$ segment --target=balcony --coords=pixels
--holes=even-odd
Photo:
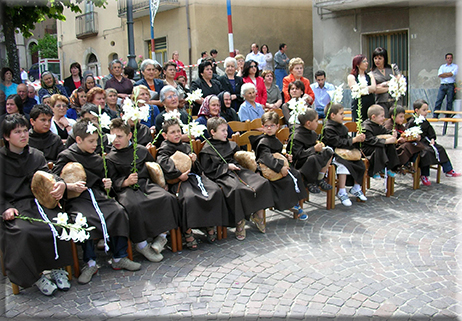
[[[372,7],[381,7],[385,6],[390,7],[402,7],[425,6],[454,6],[456,2],[455,0],[442,0],[430,2],[425,0],[410,0],[406,1],[398,0],[313,0],[314,7],[324,9],[331,11],[339,11]]]
[[[150,0],[132,0],[133,12],[133,17],[136,19],[145,16],[149,16],[149,6]],[[180,0],[160,0],[159,3],[158,12],[160,12],[174,9],[180,6]],[[118,17],[126,17],[127,9],[127,0],[117,0],[118,10]]]
[[[77,16],[75,21],[76,23],[76,38],[79,39],[84,39],[89,37],[96,36],[98,33],[98,16],[96,12],[90,12],[85,14]]]

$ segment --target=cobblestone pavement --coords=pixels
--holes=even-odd
[[[416,320],[456,319],[462,303],[456,298],[461,288],[457,278],[460,267],[460,225],[458,218],[461,207],[458,190],[462,185],[462,178],[447,178],[443,175],[441,184],[435,184],[435,171],[431,171],[432,186],[413,191],[410,175],[397,178],[394,197],[386,198],[380,181],[372,181],[372,187],[367,193],[369,200],[365,203],[355,203],[348,210],[337,201],[335,210],[325,210],[325,196],[312,196],[310,204],[305,204],[305,212],[310,215],[308,221],[295,221],[289,215],[268,211],[267,234],[260,234],[252,224],[247,225],[247,239],[241,243],[235,239],[233,229],[229,229],[228,238],[212,245],[202,242],[196,252],[186,250],[181,253],[164,252],[165,259],[160,263],[149,263],[136,254],[135,260],[143,262],[140,272],[112,271],[107,262],[108,257],[101,255],[98,262],[102,267],[89,285],[78,285],[74,278],[71,290],[66,293],[60,292],[51,297],[41,295],[36,287],[21,290],[20,295],[13,295],[8,279],[3,278],[4,289],[0,297],[3,316],[37,319],[66,318],[101,320],[113,318],[140,319],[162,316],[169,319],[181,317],[203,319],[229,318],[262,319],[320,319],[337,317],[374,319],[393,318]],[[462,147],[456,150],[452,149],[453,131],[452,127],[446,137],[439,137],[439,141],[446,147],[456,169],[462,171]],[[436,127],[437,132],[441,134],[441,127]]]

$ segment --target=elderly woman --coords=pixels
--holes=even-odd
[[[402,75],[400,72],[397,65],[395,64],[390,65],[388,62],[388,55],[387,50],[381,47],[377,47],[373,52],[372,56],[373,64],[371,69],[371,73],[374,77],[376,82],[375,103],[383,107],[385,112],[385,118],[389,118],[389,110],[391,106],[393,106],[395,100],[391,96],[388,92],[388,85],[392,75],[398,78]]]
[[[75,62],[70,65],[70,71],[71,75],[68,77],[64,79],[64,84],[63,84],[67,92],[69,97],[70,97],[74,90],[80,87],[82,83],[82,72],[80,64],[77,62]]]
[[[220,115],[223,118],[228,122],[233,121],[240,121],[236,111],[235,110],[232,106],[231,94],[226,91],[219,93],[218,97],[220,101],[221,110]]]
[[[68,99],[68,95],[66,90],[62,85],[58,84],[55,78],[51,72],[47,71],[42,74],[41,79],[41,87],[38,93],[40,101],[43,103],[42,99],[44,95],[48,95],[53,96],[51,95],[57,94],[64,95]]]
[[[233,109],[237,112],[240,106],[243,102],[243,100],[240,94],[242,84],[244,83],[242,78],[236,75],[236,70],[238,65],[236,59],[231,57],[227,57],[224,62],[225,70],[225,75],[219,77],[219,80],[222,86],[223,90],[229,92],[231,95],[231,101],[232,101],[231,105]]]
[[[223,90],[221,84],[218,80],[213,79],[212,63],[208,61],[204,61],[199,66],[199,78],[193,81],[191,85],[191,91],[194,91],[198,89],[202,89],[202,97],[196,100],[193,107],[193,112],[192,110],[193,115],[197,115],[198,111],[204,100],[203,97],[207,97],[209,95],[217,95]]]
[[[9,95],[6,99],[6,113],[0,116],[0,131],[1,133],[2,124],[4,120],[7,115],[17,114],[21,114],[25,116],[28,121],[29,121],[29,117],[26,115],[24,115],[23,106],[23,102],[19,95],[15,94],[11,95]]]
[[[239,117],[240,121],[244,121],[249,120],[251,121],[257,118],[261,118],[264,113],[264,109],[263,109],[262,105],[256,102],[256,86],[252,83],[245,83],[241,88],[241,96],[243,96],[245,100],[241,106],[239,110]]]
[[[86,74],[88,75],[84,76],[82,81],[81,88],[83,88],[86,94],[90,89],[91,89],[96,86],[97,86],[96,81],[93,75],[91,74]]]
[[[274,81],[274,72],[270,70],[263,70],[262,75],[266,89],[267,95],[267,101],[265,106],[263,106],[265,111],[268,111],[280,108],[282,104],[282,97],[280,89],[277,87]]]
[[[106,91],[103,89],[99,87],[93,87],[87,94],[87,102],[93,104],[97,106],[101,106],[102,112],[106,113],[112,119],[117,118],[119,117],[118,113],[106,107]]]
[[[236,76],[242,77],[243,73],[244,66],[245,62],[245,56],[239,54],[235,56],[235,57],[237,64],[237,71]]]
[[[303,82],[305,86],[305,94],[308,94],[304,98],[307,104],[310,105],[314,103],[315,95],[310,85],[310,81],[303,77],[304,65],[304,61],[300,58],[292,58],[289,62],[289,69],[290,75],[284,77],[283,82],[283,89],[284,99],[286,102],[290,100],[290,97],[288,89],[288,85],[294,81],[299,80]]]
[[[368,108],[375,103],[375,98],[374,94],[376,89],[376,84],[374,76],[371,73],[367,74],[368,64],[367,57],[363,55],[357,55],[353,58],[352,65],[352,69],[350,73],[347,77],[348,85],[351,89],[362,80],[365,83],[367,83],[367,89],[363,88],[365,92],[361,92],[361,88],[360,87],[361,97],[361,110],[358,110],[358,99],[352,99],[352,104],[351,108],[353,121],[357,119],[360,112],[363,121],[368,118],[367,113]]]
[[[13,82],[13,71],[10,67],[5,67],[1,69],[0,75],[2,82],[0,85],[0,89],[4,92],[6,97],[17,93],[17,88],[18,84],[14,83]]]
[[[156,117],[160,114],[159,108],[155,105],[150,105],[152,104],[147,103],[149,101],[150,95],[149,89],[145,86],[144,85],[141,85],[134,87],[132,96],[131,97],[132,101],[134,101],[136,96],[138,100],[142,100],[146,102],[146,105],[148,105],[150,108],[148,119],[146,121],[142,120],[140,122],[145,125],[149,127],[151,130],[155,131],[155,121]],[[140,106],[145,105],[144,103],[138,102],[138,106]]]
[[[66,113],[66,117],[69,118],[76,120],[77,119],[80,112],[81,108],[86,102],[86,95],[85,91],[83,87],[78,87],[78,88],[74,90],[70,96],[69,101],[70,99],[70,107]]]
[[[242,75],[242,79],[244,80],[244,83],[250,83],[254,85],[256,90],[257,97],[256,97],[255,101],[263,106],[266,106],[266,102],[267,98],[265,84],[262,77],[260,77],[260,72],[258,68],[258,63],[254,60],[250,60],[245,62],[244,67],[244,71]]]
[[[178,110],[179,100],[179,94],[177,90],[172,86],[164,86],[160,93],[160,99],[164,105],[165,109],[157,116],[155,121],[156,131],[158,134],[161,130],[164,119],[164,115],[168,113],[172,113],[179,114],[179,119],[183,124],[187,124],[189,116],[184,110]],[[156,146],[160,146],[160,143],[164,140],[162,136],[163,135],[159,135]],[[188,136],[185,133],[182,137],[182,141],[188,142],[189,140]]]
[[[68,98],[63,95],[55,94],[51,96],[50,103],[53,111],[53,115],[50,129],[53,133],[58,135],[63,141],[67,140],[68,136],[72,131],[72,127],[75,123],[75,120],[66,117],[67,110],[68,108],[69,102]]]
[[[122,112],[122,108],[121,107],[118,103],[117,91],[113,88],[109,88],[105,90],[106,96],[106,107],[114,112],[119,116],[117,117],[121,117]]]
[[[210,95],[205,98],[203,103],[199,111],[197,120],[195,121],[207,127],[207,119],[214,117],[220,117],[221,108],[220,105],[220,101],[218,97],[214,95]],[[228,138],[231,138],[233,133],[232,129],[228,126]],[[206,130],[203,135],[207,138],[210,138],[210,134]],[[204,140],[202,137],[198,138],[202,141]]]
[[[143,85],[147,87],[150,91],[155,92],[154,99],[150,99],[146,102],[150,105],[154,105],[162,107],[162,103],[158,98],[160,92],[164,85],[162,80],[158,79],[159,73],[159,69],[160,65],[155,61],[151,59],[145,59],[141,64],[140,68],[143,78],[136,82],[134,86]]]
[[[106,83],[104,89],[113,88],[117,90],[119,98],[124,99],[131,94],[133,89],[133,85],[131,81],[127,78],[122,76],[123,70],[122,64],[120,60],[117,59],[110,62],[109,66],[109,70],[112,76]]]

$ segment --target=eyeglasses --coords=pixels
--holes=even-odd
[[[58,108],[67,108],[67,105],[56,105],[53,107]]]
[[[176,94],[171,94],[173,95],[166,96],[165,99],[171,99],[176,98],[179,96]]]
[[[263,125],[264,128],[268,128],[269,129],[273,128],[277,126],[276,124],[271,124],[267,125]]]

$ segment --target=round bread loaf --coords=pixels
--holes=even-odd
[[[60,177],[67,183],[65,184],[71,183],[75,183],[81,181],[87,182],[86,181],[86,175],[85,171],[83,167],[80,163],[76,162],[68,162],[63,168]],[[76,192],[67,190],[69,191],[67,191],[68,198],[74,198],[80,196],[81,193]]]
[[[176,151],[170,158],[172,159],[174,163],[176,168],[183,173],[191,169],[192,165],[192,161],[190,157],[184,153],[180,151]]]
[[[253,151],[239,151],[234,154],[234,158],[241,166],[254,172],[256,171],[257,167],[256,159],[255,154]]]
[[[164,188],[166,184],[164,176],[161,167],[158,163],[154,162],[146,162],[145,164],[148,170],[151,180],[155,183],[163,188]]]
[[[357,161],[361,159],[361,152],[357,149],[350,149],[352,150],[340,148],[336,148],[335,150],[335,154],[336,154],[340,157],[346,160],[353,161]]]
[[[53,189],[56,182],[53,175],[49,173],[38,170],[34,175],[32,179],[31,186],[32,193],[42,206],[51,209],[55,208],[58,204],[58,200],[57,200],[49,194]]]
[[[275,181],[280,179],[284,176],[280,173],[277,173],[272,170],[264,164],[260,162],[260,168],[264,177],[271,181]],[[273,157],[280,159],[284,161],[284,166],[289,166],[288,160],[281,154],[279,153],[273,153]]]

